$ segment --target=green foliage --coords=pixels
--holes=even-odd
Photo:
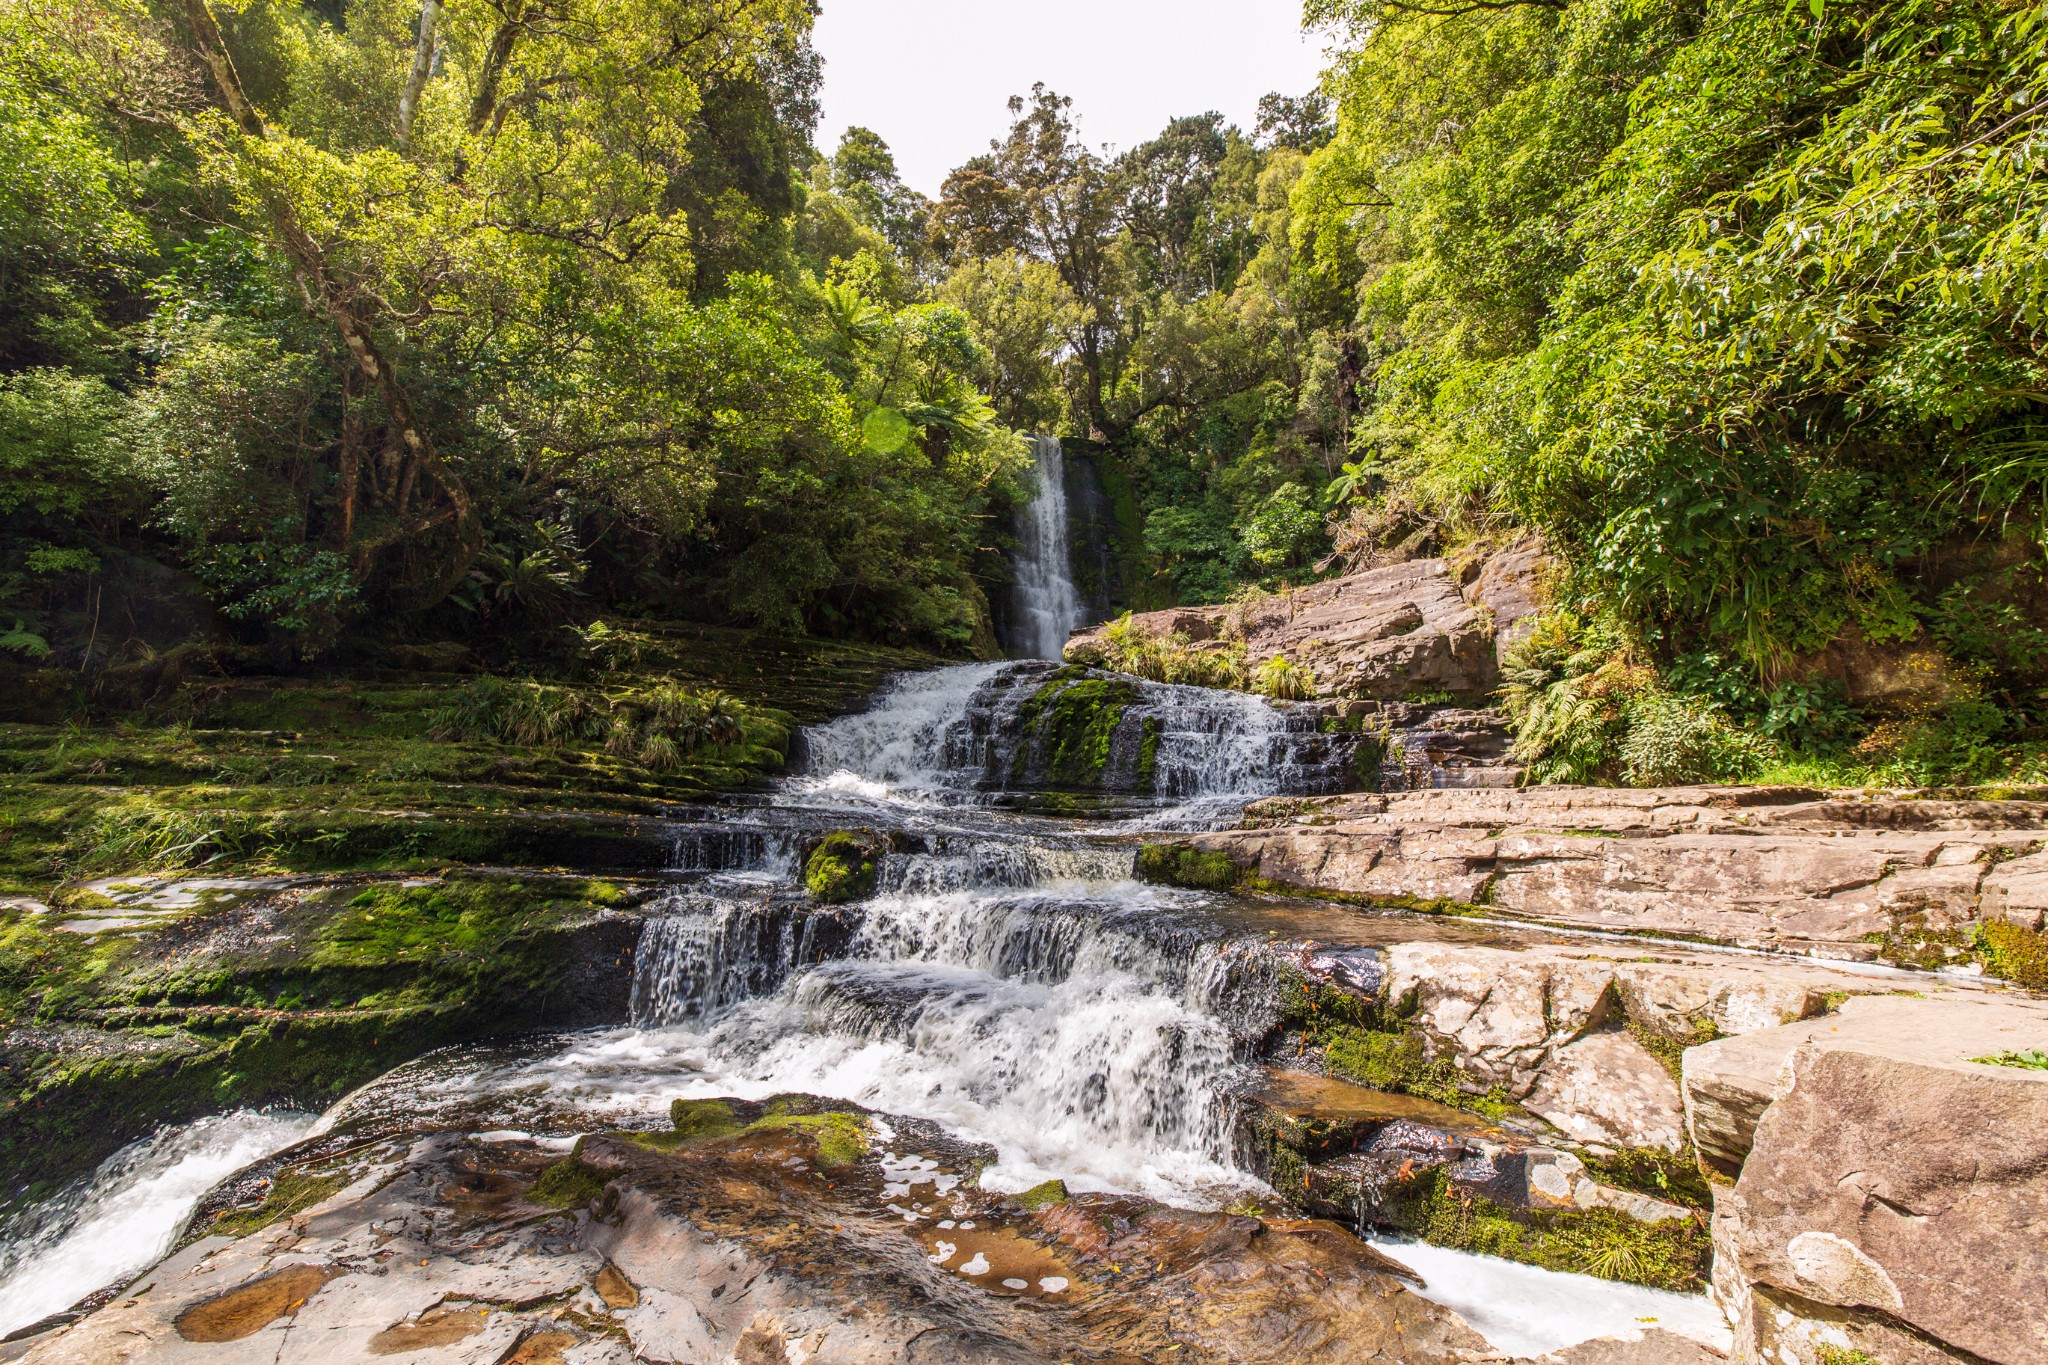
[[[2048,991],[2048,932],[2036,931],[1998,921],[1991,921],[1979,926],[1975,948],[1977,957],[1988,973],[2031,990]]]
[[[1552,1270],[1588,1274],[1677,1292],[1694,1293],[1704,1284],[1711,1260],[1711,1243],[1702,1220],[1676,1219],[1649,1225],[1609,1209],[1574,1213],[1531,1213],[1512,1211],[1452,1186],[1444,1167],[1434,1166],[1398,1179],[1386,1200],[1402,1226],[1434,1245],[1520,1261]]]
[[[871,838],[851,831],[835,831],[820,841],[807,858],[804,873],[805,886],[812,898],[822,904],[844,904],[864,898],[873,893],[879,869],[880,854]]]
[[[2033,1070],[2048,1071],[2048,1052],[2038,1048],[2021,1051],[2007,1051],[1992,1055],[1970,1059],[1976,1063]]]
[[[1532,778],[1540,782],[1619,782],[1640,786],[1751,780],[1777,755],[1771,740],[1731,721],[1720,702],[1697,694],[1672,693],[1642,659],[1625,630],[1608,619],[1584,621],[1566,611],[1547,614],[1511,652],[1504,670],[1503,705],[1516,732],[1514,755],[1529,764]]]
[[[1279,700],[1308,700],[1318,695],[1314,673],[1309,668],[1295,664],[1282,655],[1275,655],[1253,671],[1250,681],[1250,691]]]
[[[741,744],[754,717],[744,705],[722,691],[693,689],[671,681],[661,681],[603,695],[579,688],[506,680],[488,675],[458,689],[429,718],[429,732],[437,738],[495,742],[559,749],[602,740],[604,752],[636,762],[654,773],[673,772],[698,752]]]
[[[1360,287],[1359,321],[1372,337],[1373,387],[1351,437],[1383,481],[1337,536],[1368,551],[1418,532],[1439,542],[1504,519],[1536,523],[1570,563],[1565,605],[1623,624],[1649,664],[1709,651],[1770,687],[1797,680],[1831,643],[1928,641],[2014,681],[2030,679],[2041,657],[2039,603],[2009,589],[2040,570],[2044,414],[2039,356],[2041,186],[2032,174],[2041,115],[2033,98],[2048,35],[2033,13],[1986,1],[1936,7],[1900,0],[1806,7],[1720,0],[1695,12],[1610,3],[1433,10],[1358,0],[1318,0],[1309,13],[1337,38],[1338,130],[1293,191],[1294,244],[1318,273]],[[1839,727],[1791,697],[1768,733],[1798,748],[1840,742]],[[1612,736],[1593,753],[1551,752],[1556,770],[1582,776],[1615,764]],[[1557,736],[1598,726],[1564,723],[1584,693],[1544,717]]]
[[[1098,644],[1083,644],[1070,649],[1070,662],[1094,666],[1158,682],[1207,687],[1245,690],[1250,681],[1241,643],[1198,646],[1179,634],[1153,635],[1128,613],[1104,627]]]

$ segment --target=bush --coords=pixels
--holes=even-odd
[[[1098,667],[1158,682],[1233,690],[1247,690],[1250,683],[1241,642],[1206,648],[1196,646],[1185,636],[1177,633],[1153,636],[1128,613],[1105,627],[1099,644],[1084,645],[1068,652],[1068,661]]]
[[[1731,723],[1717,702],[1651,689],[1628,699],[1623,710],[1624,726],[1619,748],[1625,782],[1641,787],[1716,781],[1743,781],[1756,775],[1775,754],[1775,747],[1765,738]]]
[[[1275,655],[1255,670],[1251,680],[1251,690],[1261,695],[1280,700],[1308,700],[1317,695],[1317,684],[1313,672],[1307,668],[1295,664],[1282,655]]]

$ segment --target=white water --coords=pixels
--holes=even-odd
[[[1707,1297],[1671,1293],[1583,1275],[1553,1272],[1522,1264],[1412,1242],[1373,1237],[1366,1240],[1378,1250],[1418,1272],[1427,1282],[1422,1295],[1455,1311],[1498,1350],[1517,1356],[1541,1356],[1600,1336],[1639,1341],[1647,1330],[1659,1329],[1695,1340],[1725,1354],[1732,1348],[1732,1335],[1725,1319]]]
[[[224,1178],[306,1136],[316,1121],[310,1114],[269,1115],[246,1111],[208,1117],[180,1127],[168,1127],[115,1153],[94,1172],[54,1198],[20,1214],[0,1232],[0,1336],[61,1311],[97,1290],[120,1283],[148,1267],[168,1251],[204,1195]]]
[[[1062,658],[1069,635],[1082,624],[1083,610],[1072,579],[1063,450],[1058,438],[1034,437],[1036,495],[1020,517],[1015,594],[1019,615],[1016,639],[1029,657],[1056,660]]]

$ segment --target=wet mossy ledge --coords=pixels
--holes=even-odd
[[[628,1013],[631,963],[650,886],[625,881],[536,874],[456,873],[428,880],[318,879],[215,898],[197,913],[164,915],[161,924],[93,935],[65,932],[14,909],[0,913],[0,1019],[0,1165],[15,1186],[65,1178],[160,1125],[242,1106],[322,1107],[381,1072],[437,1046],[528,1028],[621,1022]]]
[[[805,857],[804,886],[813,900],[823,905],[842,905],[865,899],[874,893],[887,842],[881,837],[866,831],[834,831],[821,838]]]
[[[1130,678],[1070,664],[1049,674],[1016,715],[1018,740],[1010,756],[1010,782],[1043,793],[1106,793],[1149,795],[1155,790],[1157,753],[1163,729],[1159,718],[1133,712],[1139,700],[1138,684]]]
[[[159,1125],[245,1105],[323,1106],[367,1079],[436,1046],[532,1028],[622,1022],[647,886],[634,878],[669,866],[674,850],[659,817],[680,803],[758,786],[785,764],[797,727],[858,706],[891,672],[943,662],[919,653],[704,627],[614,629],[603,657],[493,656],[460,644],[396,647],[319,671],[267,674],[257,651],[197,648],[91,681],[0,664],[0,1046],[0,1166],[10,1195],[78,1172]],[[142,905],[154,888],[182,876],[261,883],[197,895],[174,909]]]

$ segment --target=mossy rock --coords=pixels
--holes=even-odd
[[[1156,771],[1158,729],[1139,734],[1130,752],[1134,764],[1128,774],[1111,774],[1110,765],[1126,715],[1137,698],[1137,684],[1124,677],[1096,674],[1082,667],[1068,667],[1055,671],[1022,707],[1017,718],[1021,738],[1012,757],[1011,781],[1037,788],[1099,793],[1113,786],[1126,786],[1141,794],[1151,791]]]
[[[528,1193],[529,1201],[548,1207],[563,1209],[586,1206],[601,1196],[610,1180],[602,1172],[574,1155],[545,1168]]]
[[[708,1140],[731,1135],[741,1130],[742,1125],[730,1102],[723,1100],[690,1100],[678,1099],[671,1104],[670,1116],[675,1134],[683,1141]]]
[[[1062,1180],[1054,1178],[1010,1197],[1008,1202],[1027,1211],[1038,1211],[1064,1204],[1072,1197]]]
[[[824,1170],[835,1170],[856,1164],[871,1153],[872,1135],[869,1121],[865,1116],[845,1111],[828,1111],[819,1113],[771,1113],[746,1127],[744,1133],[786,1132],[801,1135],[815,1146],[817,1165]]]
[[[873,835],[862,831],[835,831],[824,838],[813,848],[806,861],[804,877],[806,888],[813,899],[822,904],[845,904],[872,896],[876,884],[884,843]]]
[[[1199,890],[1228,891],[1236,888],[1245,880],[1246,874],[1226,853],[1198,850],[1189,843],[1147,844],[1139,850],[1136,869],[1139,879],[1151,883]]]

